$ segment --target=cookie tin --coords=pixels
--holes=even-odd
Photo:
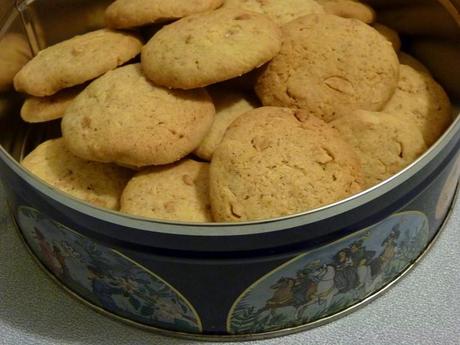
[[[0,177],[6,191],[12,215],[25,244],[42,268],[70,293],[99,311],[123,321],[161,333],[184,337],[223,340],[254,339],[280,335],[309,328],[343,315],[368,301],[386,289],[411,268],[428,249],[448,216],[460,177],[460,118],[456,119],[438,142],[413,164],[383,183],[348,199],[305,213],[271,220],[233,224],[202,224],[160,221],[128,216],[91,206],[64,194],[37,179],[19,165],[20,159],[42,141],[59,135],[59,121],[37,125],[24,124],[18,114],[22,97],[11,90],[0,93]],[[65,1],[53,0],[17,1],[0,0],[0,38],[13,32],[24,36],[33,54],[45,46],[103,25],[103,12],[108,1],[71,0]],[[432,5],[458,29],[458,14],[455,2],[434,0]],[[460,103],[455,81],[447,86],[457,115]],[[458,45],[459,32],[455,31],[449,39],[449,44]],[[412,42],[410,36],[403,38],[404,46],[410,48]],[[433,28],[433,39],[438,40],[438,30]],[[396,8],[405,1],[392,1]],[[371,1],[377,8],[380,1]]]

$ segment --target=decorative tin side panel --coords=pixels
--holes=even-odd
[[[441,222],[445,219],[454,196],[454,192],[456,188],[459,181],[460,173],[460,154],[457,154],[455,162],[443,186],[437,199],[435,210],[435,218],[437,222]]]
[[[429,242],[429,221],[423,213],[413,211],[396,214],[375,225],[322,248],[297,257],[261,278],[246,290],[237,300],[230,311],[227,322],[227,331],[232,334],[264,333],[306,324],[336,313],[362,300],[394,279],[417,258]]]
[[[16,219],[29,246],[44,266],[59,280],[67,287],[91,303],[117,315],[150,326],[179,332],[202,333],[201,321],[194,308],[179,292],[157,275],[149,271],[137,263],[120,253],[97,243],[52,220],[33,208],[20,206],[16,214]]]

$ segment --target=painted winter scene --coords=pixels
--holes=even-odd
[[[460,169],[460,154],[458,154],[457,158],[451,171],[445,182],[441,192],[439,196],[439,199],[436,206],[436,212],[435,216],[438,221],[443,221],[449,209],[457,187],[459,181]]]
[[[201,323],[195,311],[182,295],[160,278],[121,254],[109,248],[100,245],[82,236],[60,224],[48,218],[32,208],[24,207],[19,207],[17,214],[17,221],[29,246],[35,254],[50,272],[66,286],[91,303],[120,316],[151,326],[176,331],[197,333],[201,332]]]
[[[306,324],[341,311],[365,298],[391,281],[416,259],[428,243],[428,220],[424,214],[415,211],[397,214],[370,228],[363,230],[319,250],[297,257],[259,280],[243,293],[233,306],[227,321],[228,332],[234,334],[263,333]]]

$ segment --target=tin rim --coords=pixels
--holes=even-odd
[[[436,144],[410,165],[387,180],[369,189],[348,198],[320,208],[284,217],[258,221],[231,223],[197,223],[164,221],[132,216],[90,205],[58,190],[33,175],[21,166],[4,148],[0,145],[0,157],[8,166],[12,170],[28,184],[48,197],[83,214],[93,217],[106,222],[134,229],[168,234],[190,236],[233,236],[250,235],[273,232],[309,224],[333,217],[359,207],[397,188],[428,165],[451,142],[460,131],[460,116],[457,116],[453,123]]]
[[[57,279],[41,262],[35,255],[26,241],[19,227],[9,204],[8,205],[11,222],[21,242],[36,264],[45,274],[48,279],[52,281],[69,295],[79,302],[100,314],[123,324],[133,326],[141,330],[152,332],[159,335],[172,337],[182,339],[206,341],[232,342],[260,340],[274,338],[298,333],[324,325],[348,315],[366,306],[382,295],[386,293],[402,279],[410,274],[413,270],[427,255],[436,243],[449,222],[453,213],[454,205],[460,201],[460,184],[457,183],[456,189],[449,208],[448,212],[438,230],[424,249],[414,261],[397,275],[395,278],[373,293],[361,301],[354,304],[336,313],[312,322],[294,327],[273,331],[260,333],[233,335],[229,334],[223,335],[217,335],[197,334],[174,331],[159,328],[139,323],[121,316],[112,313],[88,301],[69,288]]]

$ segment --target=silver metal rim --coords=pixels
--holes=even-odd
[[[301,332],[326,324],[338,319],[346,316],[370,303],[387,292],[398,282],[412,271],[422,260],[428,253],[440,237],[451,217],[454,206],[459,199],[459,191],[460,187],[458,183],[456,190],[447,214],[438,231],[417,258],[397,276],[391,281],[381,288],[361,301],[335,314],[320,319],[310,323],[294,327],[268,332],[253,334],[231,335],[216,335],[196,334],[172,331],[158,328],[138,323],[129,319],[116,315],[84,299],[62,283],[45,267],[35,255],[27,243],[17,223],[10,206],[10,215],[14,228],[15,228],[22,243],[40,269],[45,272],[47,277],[81,303],[89,307],[99,313],[116,321],[158,334],[177,338],[203,341],[234,342],[260,340],[284,336]]]
[[[159,221],[138,217],[134,217],[117,212],[95,207],[72,197],[54,188],[31,174],[9,155],[4,148],[0,146],[0,159],[4,160],[7,165],[28,184],[40,192],[62,204],[84,214],[110,223],[129,228],[153,232],[189,236],[233,236],[250,235],[273,232],[302,226],[336,216],[363,205],[396,188],[416,174],[431,162],[450,142],[460,130],[460,117],[459,115],[444,136],[423,155],[409,166],[389,179],[374,187],[342,201],[314,210],[291,216],[269,220],[239,223],[194,223]]]

